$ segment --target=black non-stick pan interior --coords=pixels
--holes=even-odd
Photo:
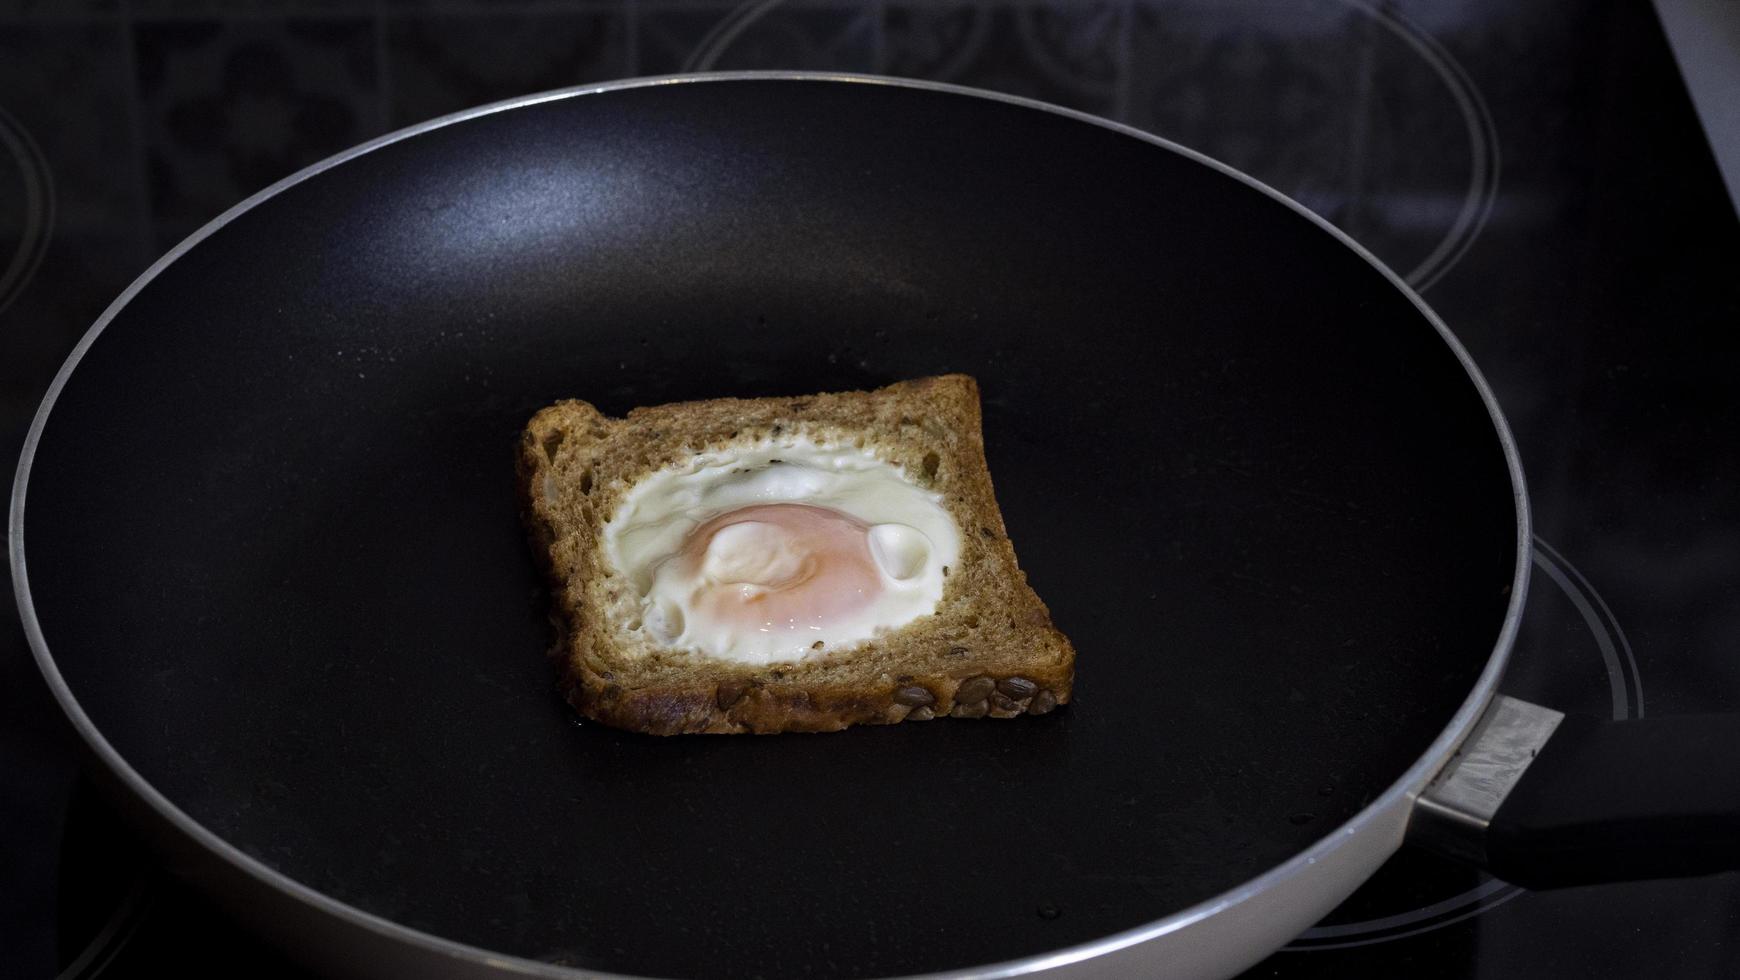
[[[1357,253],[1276,199],[1174,150],[1061,114],[955,94],[865,84],[762,80],[653,86],[558,99],[449,124],[358,156],[269,197],[180,256],[118,312],[71,375],[47,419],[29,477],[25,521],[29,585],[48,650],[78,701],[123,758],[182,810],[259,861],[341,901],[420,930],[503,953],[652,976],[886,975],[994,962],[1083,942],[1156,919],[1236,885],[1309,846],[1400,777],[1465,699],[1499,635],[1517,546],[1512,489],[1490,415],[1454,353],[1410,299]],[[1052,716],[1003,722],[951,720],[812,736],[647,738],[580,722],[555,694],[542,592],[516,517],[511,453],[525,418],[552,399],[581,396],[612,412],[673,399],[851,389],[947,370],[980,379],[991,470],[1021,564],[1079,650],[1077,702]]]

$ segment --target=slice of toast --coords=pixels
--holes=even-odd
[[[791,398],[721,399],[634,409],[623,420],[606,417],[585,401],[565,400],[536,413],[521,436],[518,464],[523,520],[550,581],[557,639],[551,654],[562,663],[564,695],[583,715],[611,726],[655,734],[821,731],[939,717],[1002,718],[1046,713],[1071,699],[1074,651],[1020,571],[995,499],[984,453],[977,384],[959,374],[901,382],[878,390]],[[661,646],[638,626],[636,586],[608,560],[602,531],[636,482],[706,452],[796,438],[868,449],[921,488],[938,494],[962,537],[958,568],[948,569],[936,611],[859,643],[800,660],[759,666]]]

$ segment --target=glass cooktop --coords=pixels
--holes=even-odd
[[[1555,0],[1533,3],[1330,0],[1118,0],[1114,2],[608,2],[352,0],[0,0],[0,456],[14,460],[35,405],[62,359],[103,307],[156,256],[224,208],[284,174],[380,133],[486,101],[582,82],[680,71],[785,68],[885,73],[1009,91],[1107,116],[1185,143],[1257,176],[1349,231],[1426,295],[1482,366],[1510,418],[1528,470],[1537,530],[1533,587],[1507,691],[1612,718],[1740,709],[1740,329],[1740,226],[1654,13],[1639,1]],[[13,976],[302,975],[294,964],[229,923],[223,912],[163,872],[78,776],[74,740],[40,681],[9,602],[0,613],[0,975]],[[1424,853],[1404,850],[1341,909],[1250,972],[1249,977],[1740,977],[1740,874],[1530,893]]]

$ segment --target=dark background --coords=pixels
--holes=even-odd
[[[41,4],[0,0],[0,457],[13,460],[37,401],[65,354],[107,303],[156,256],[228,205],[284,174],[379,133],[484,101],[585,81],[699,68],[781,67],[883,72],[1008,90],[1116,118],[1179,140],[1247,170],[1335,221],[1424,290],[1491,379],[1522,446],[1540,538],[1534,589],[1510,689],[1569,707],[1625,715],[1740,709],[1740,399],[1732,385],[1740,365],[1740,229],[1652,11],[1644,2],[1416,2],[813,3],[100,2]],[[144,976],[146,971],[292,973],[146,860],[78,781],[71,737],[40,682],[8,603],[0,631],[0,975]],[[1257,976],[1729,976],[1740,974],[1740,882],[1735,875],[1528,895],[1420,855],[1404,854],[1330,921],[1254,971]]]

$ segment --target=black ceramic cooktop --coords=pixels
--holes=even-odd
[[[294,169],[383,132],[478,103],[587,81],[689,70],[780,67],[875,72],[1006,90],[1108,116],[1180,141],[1252,173],[1339,224],[1419,288],[1475,355],[1509,416],[1528,470],[1537,530],[1534,583],[1508,690],[1559,706],[1622,717],[1740,709],[1740,312],[1740,226],[1651,8],[1639,0],[1545,0],[1537,3],[1202,0],[973,3],[670,0],[650,3],[403,0],[0,0],[0,451],[8,475],[32,412],[59,363],[103,307],[156,256],[231,203]],[[157,866],[78,777],[73,737],[41,684],[9,602],[0,625],[0,976],[302,975]],[[1405,850],[1345,906],[1249,973],[1254,977],[1740,976],[1740,875],[1529,893],[1425,854]]]

